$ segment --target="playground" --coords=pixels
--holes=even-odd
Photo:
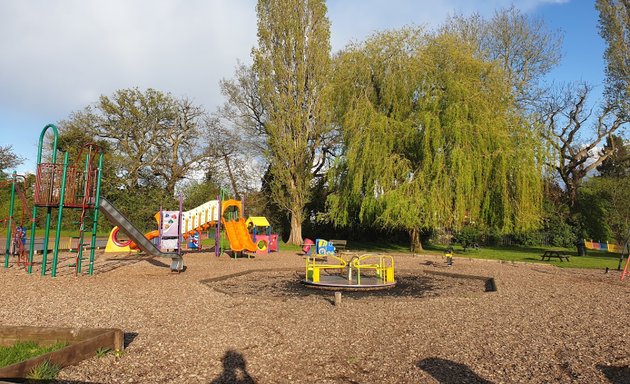
[[[416,294],[363,293],[357,296],[344,292],[339,305],[334,305],[334,291],[293,291],[296,279],[303,278],[305,257],[296,251],[283,251],[249,258],[216,257],[212,251],[186,255],[186,273],[177,274],[155,265],[170,261],[157,258],[142,258],[90,277],[61,273],[54,279],[27,273],[17,265],[0,271],[0,288],[5,293],[0,306],[0,325],[115,328],[124,330],[126,347],[119,357],[112,353],[64,368],[57,378],[76,383],[144,382],[183,383],[263,382],[393,383],[446,382],[561,382],[622,383],[630,377],[630,348],[627,322],[630,288],[616,273],[605,274],[600,270],[562,268],[542,263],[514,263],[457,257],[452,267],[446,267],[442,256],[395,254],[399,290],[412,278]],[[494,280],[496,291],[485,290],[484,279]],[[60,260],[73,254],[61,252]]]
[[[85,144],[73,162],[61,151],[53,150],[51,163],[42,162],[43,137],[50,129],[54,149],[57,142],[57,127],[48,124],[41,132],[30,229],[25,199],[26,181],[14,173],[10,181],[11,197],[4,239],[4,264],[0,271],[0,288],[4,294],[0,307],[0,328],[50,327],[52,333],[73,333],[76,328],[94,335],[80,343],[125,344],[125,348],[109,353],[71,344],[91,358],[63,368],[57,376],[62,382],[81,383],[137,382],[158,383],[387,383],[601,382],[625,383],[630,376],[630,352],[627,316],[630,311],[630,286],[620,278],[629,270],[577,269],[585,263],[602,261],[584,256],[571,259],[561,250],[532,251],[515,261],[466,257],[467,251],[438,254],[395,253],[386,248],[371,253],[348,250],[346,240],[307,239],[301,248],[282,250],[267,218],[259,216],[246,217],[245,202],[222,194],[184,211],[181,194],[178,207],[155,207],[155,228],[144,234],[117,206],[100,194],[103,155],[95,144]],[[64,211],[75,210],[79,220],[70,238],[60,236]],[[107,238],[96,234],[99,214],[112,226]],[[609,244],[583,240],[586,249],[615,251]],[[113,332],[116,341],[104,341],[98,332]],[[45,219],[39,229],[35,226],[38,209]],[[475,249],[479,257],[494,257],[490,251]],[[57,151],[64,154],[63,163],[55,160]],[[58,354],[75,355],[70,349]],[[20,211],[13,208],[19,198]]]

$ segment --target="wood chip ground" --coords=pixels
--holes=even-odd
[[[452,268],[446,268],[440,256],[399,255],[394,258],[401,275],[423,279],[427,293],[419,295],[344,297],[340,306],[333,305],[334,293],[282,294],[284,287],[304,272],[304,257],[288,251],[246,259],[235,259],[203,253],[185,256],[186,272],[173,275],[156,260],[117,260],[100,255],[97,261],[102,267],[95,276],[78,276],[61,270],[57,278],[28,275],[18,267],[0,268],[0,325],[123,328],[128,348],[118,357],[113,354],[93,358],[61,371],[58,382],[89,383],[616,383],[630,383],[630,281],[620,282],[618,272],[558,268],[550,265],[496,262],[457,257]],[[495,278],[497,292],[483,292],[483,284],[431,275],[424,271],[435,270]],[[243,272],[238,278],[212,283],[213,278]]]

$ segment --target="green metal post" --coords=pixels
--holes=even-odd
[[[44,135],[49,128],[53,129],[54,136],[51,162],[54,164],[56,162],[56,158],[58,135],[58,131],[55,125],[51,124],[47,124],[43,129],[40,135],[38,149],[37,162],[38,172],[41,162],[41,158]],[[32,222],[31,229],[31,236],[29,244],[29,258],[28,273],[31,274],[32,270],[36,227],[37,209],[37,205],[33,204]],[[45,234],[45,242],[43,248],[42,269],[41,273],[44,277],[46,269],[46,259],[48,244],[49,229],[50,221],[51,209],[49,206],[47,214]],[[51,179],[51,186],[53,182]]]
[[[78,242],[78,246],[76,264],[76,271],[79,276],[82,270],[83,246],[85,223],[85,217],[83,214],[86,209],[85,205],[89,204],[89,201],[85,201],[86,197],[90,194],[88,182],[90,177],[89,172],[90,156],[90,152],[88,151],[86,158],[84,169],[84,186],[82,206],[82,216],[80,224],[80,230]]]
[[[29,242],[29,252],[28,273],[31,274],[32,272],[33,258],[34,250],[35,230],[36,224],[37,208],[35,204],[33,204],[32,222],[31,227],[31,236]]]
[[[11,241],[11,228],[12,224],[14,207],[15,193],[15,186],[17,178],[15,170],[13,173],[10,204],[8,222],[7,235],[6,246],[5,257],[4,268],[8,268],[9,264],[9,260]]]
[[[100,196],[101,181],[101,177],[103,158],[102,152],[99,157],[99,161],[97,173],[97,184],[95,200],[94,204],[94,219],[92,231],[91,247],[90,256],[89,271],[89,275],[93,275],[94,259],[95,250],[96,246],[96,236],[98,220],[99,216]]]
[[[58,212],[56,232],[55,237],[55,241],[53,251],[53,259],[51,271],[51,276],[56,278],[56,271],[58,259],[58,254],[62,223],[63,213],[63,208],[65,196],[66,182],[67,171],[68,165],[68,152],[65,152],[64,158],[63,169],[60,192],[60,199]]]
[[[41,276],[45,276],[46,273],[47,263],[48,248],[50,227],[52,212],[52,208],[47,206],[47,210],[45,226],[45,230],[43,242],[42,259]]]

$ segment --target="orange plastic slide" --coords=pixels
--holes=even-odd
[[[148,240],[152,240],[154,238],[159,236],[159,230],[154,230],[149,232],[144,235]],[[132,241],[129,245],[130,249],[135,250],[140,248],[133,242]]]
[[[231,249],[238,252],[243,251],[256,252],[257,248],[256,244],[252,240],[247,228],[245,219],[241,218],[237,221],[226,221],[222,218],[222,223],[227,234]]]

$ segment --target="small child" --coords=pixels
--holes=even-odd
[[[26,242],[26,229],[25,227],[20,225],[21,226],[16,226],[15,233],[13,240],[13,251],[12,255],[16,256],[22,253],[24,249]]]
[[[450,246],[446,249],[445,254],[446,258],[447,266],[450,267],[453,265],[453,260],[452,256],[453,254],[453,250],[452,246]]]

